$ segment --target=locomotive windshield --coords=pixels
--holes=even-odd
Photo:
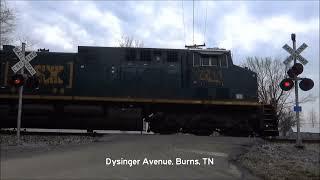
[[[203,66],[208,66],[221,67],[225,68],[229,66],[228,65],[226,55],[200,55],[200,57],[195,57],[193,60],[193,65],[194,67]]]

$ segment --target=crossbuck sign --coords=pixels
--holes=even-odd
[[[305,58],[300,55],[301,52],[308,47],[304,42],[295,52],[290,46],[286,44],[283,47],[283,49],[287,51],[290,55],[283,63],[286,65],[288,65],[294,58],[295,56],[299,62],[300,61],[303,65],[306,65],[308,62]]]
[[[37,73],[36,72],[35,70],[29,62],[37,56],[37,53],[33,51],[26,56],[22,52],[19,48],[15,47],[13,50],[16,55],[17,55],[20,60],[19,62],[18,62],[11,68],[14,72],[15,73],[25,66],[28,71],[31,75],[32,76]]]

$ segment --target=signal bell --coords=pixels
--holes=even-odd
[[[288,78],[285,79],[280,82],[280,88],[284,91],[289,91],[294,85],[294,83],[292,79]]]
[[[313,88],[314,84],[313,80],[312,80],[308,78],[304,78],[300,81],[299,86],[303,91],[307,91]]]
[[[20,87],[23,86],[25,80],[23,76],[24,75],[18,74],[16,74],[12,76],[10,82],[10,84],[16,87]]]

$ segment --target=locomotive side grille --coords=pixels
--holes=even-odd
[[[151,61],[151,51],[147,50],[142,50],[141,53],[141,57],[140,55],[141,61]]]
[[[137,53],[135,49],[128,49],[126,53],[126,60],[129,61],[135,61],[136,59],[136,57]]]
[[[219,99],[229,99],[230,97],[230,92],[229,88],[217,88],[216,93],[216,98]]]
[[[177,62],[178,60],[178,53],[177,52],[169,51],[167,53],[167,62]]]

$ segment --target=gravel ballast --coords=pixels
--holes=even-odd
[[[320,179],[320,161],[319,157],[320,151],[320,144],[305,144],[304,149],[299,149],[294,146],[294,144],[282,143],[265,143],[263,144],[258,144],[252,147],[249,152],[242,155],[238,160],[241,165],[248,169],[254,174],[264,179]]]
[[[31,155],[35,155],[40,153],[44,153],[49,151],[61,149],[65,147],[76,147],[79,145],[84,145],[89,144],[97,140],[97,137],[81,135],[21,135],[21,144],[19,145],[16,144],[16,134],[0,134],[1,138],[1,160],[7,159],[9,158],[28,157]]]
[[[74,144],[84,144],[93,142],[96,138],[91,136],[77,135],[21,135],[21,140],[22,144],[36,144],[51,145],[55,145]],[[1,145],[5,145],[3,146],[10,145],[16,145],[16,135],[14,134],[1,134]]]

